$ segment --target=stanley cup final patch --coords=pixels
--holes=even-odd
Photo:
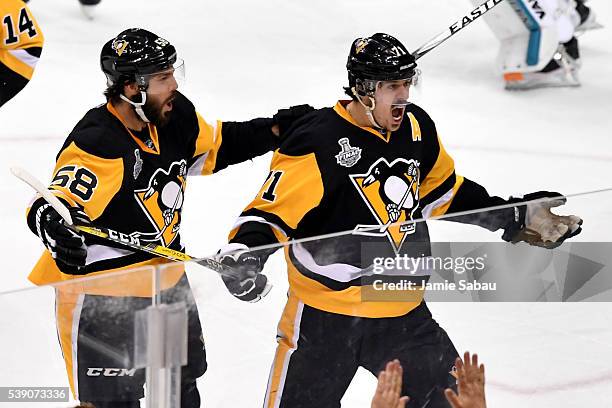
[[[335,156],[338,164],[345,167],[352,167],[360,160],[361,156],[362,149],[357,147],[351,147],[348,138],[341,138],[338,142],[342,150]]]
[[[133,170],[133,174],[135,181],[138,177],[142,169],[143,161],[140,156],[140,151],[136,148],[134,152],[135,156],[135,162]]]

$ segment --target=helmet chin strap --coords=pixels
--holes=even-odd
[[[361,97],[356,90],[355,87],[351,87],[351,91],[356,98],[359,103],[364,107],[366,115],[372,126],[384,133],[387,131],[377,123],[374,117],[373,112],[376,106],[375,100],[371,95],[367,95],[371,102],[371,107],[367,105],[362,101]]]
[[[124,101],[133,106],[134,109],[140,119],[146,123],[150,123],[150,120],[146,117],[145,113],[142,108],[145,104],[146,102],[146,92],[143,90],[140,91],[141,97],[142,102],[135,102],[131,100],[122,94],[120,94],[120,98]]]

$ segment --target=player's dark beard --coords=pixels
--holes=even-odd
[[[149,97],[145,104],[142,108],[146,116],[152,124],[158,127],[164,127],[169,121],[173,110],[163,113],[162,114],[162,109],[166,104],[174,99],[176,95],[174,92],[170,97],[159,103],[156,99]]]

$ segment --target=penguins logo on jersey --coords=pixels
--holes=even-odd
[[[160,242],[164,246],[169,246],[176,237],[180,227],[181,217],[181,211],[183,203],[186,184],[186,174],[187,164],[185,160],[172,163],[167,171],[161,168],[156,171],[150,179],[146,189],[134,191],[135,197],[143,210],[155,228],[155,233],[140,233],[132,234],[141,240],[153,242]]]
[[[350,175],[351,180],[377,221],[378,225],[358,225],[355,229],[354,234],[374,236],[387,236],[395,251],[399,251],[407,235],[414,233],[416,228],[415,223],[404,223],[412,220],[415,213],[419,206],[419,196],[420,174],[418,161],[399,158],[390,163],[385,158],[380,158],[373,164],[365,174]]]

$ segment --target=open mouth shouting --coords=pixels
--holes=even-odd
[[[168,110],[172,110],[173,105],[173,101],[175,98],[175,96],[172,96],[166,101],[165,106]]]
[[[407,99],[403,98],[398,98],[400,99],[395,99],[394,103],[391,104],[391,114],[394,122],[397,123],[401,122],[403,118],[406,108],[406,107],[409,103]]]
[[[173,93],[165,102],[163,105],[167,110],[172,110],[173,106],[173,102],[177,95],[175,94],[177,93]]]
[[[391,108],[391,113],[394,121],[401,121],[403,117],[405,110],[406,104],[401,104],[403,105],[392,105]]]

